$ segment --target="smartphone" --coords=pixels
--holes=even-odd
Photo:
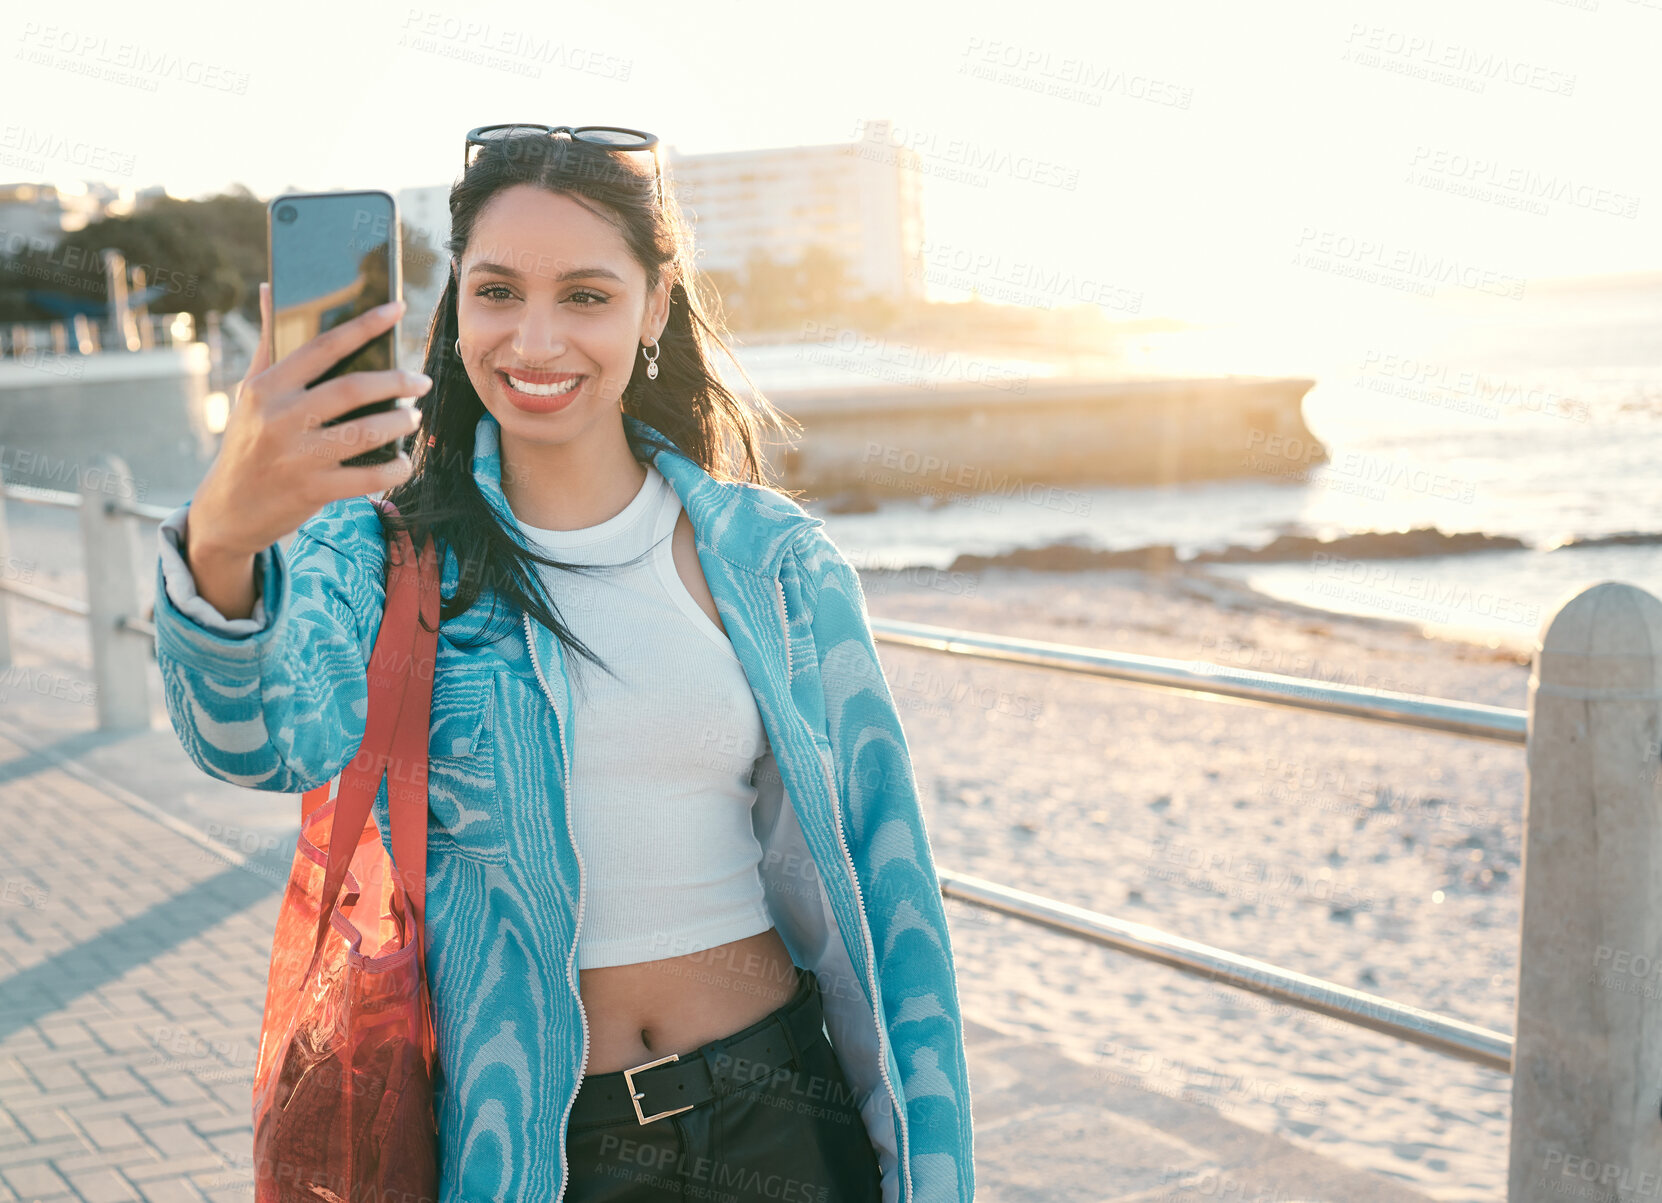
[[[396,204],[389,192],[371,190],[279,195],[268,206],[268,269],[273,308],[271,360],[273,364],[317,335],[375,307],[401,298],[400,235]],[[398,366],[396,326],[331,366],[307,387],[349,372],[393,369]],[[342,466],[356,467],[386,462],[397,457],[397,439],[342,461]],[[332,425],[396,407],[395,398],[365,404],[323,425]]]

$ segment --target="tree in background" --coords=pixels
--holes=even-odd
[[[32,247],[11,258],[0,257],[0,321],[47,321],[57,316],[29,299],[30,292],[51,292],[77,299],[102,302],[107,298],[101,251],[107,247],[120,251],[131,269],[142,268],[148,285],[163,291],[148,304],[152,313],[188,312],[200,321],[208,312],[237,310],[258,325],[258,285],[267,275],[266,204],[241,185],[234,185],[228,192],[196,201],[162,197],[145,202],[129,215],[106,217],[64,237],[53,247]],[[424,233],[401,223],[403,271],[407,284],[422,287],[431,279],[438,258]]]

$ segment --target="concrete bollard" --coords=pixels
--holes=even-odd
[[[100,730],[149,728],[148,668],[149,654],[143,638],[120,626],[122,620],[140,614],[139,567],[153,565],[154,559],[141,555],[136,521],[131,515],[110,508],[111,502],[136,500],[132,475],[121,458],[106,453],[97,457],[93,470],[83,474],[81,485],[81,516],[91,649]]]
[[[1539,639],[1530,684],[1520,963],[1516,1006],[1508,1203],[1560,1203],[1565,1198],[1662,1199],[1662,785],[1662,601],[1632,584],[1601,582],[1572,597],[1547,623]]]

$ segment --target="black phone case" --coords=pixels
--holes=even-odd
[[[273,198],[267,206],[267,237],[268,279],[273,285],[273,307],[275,312],[276,265],[272,229],[275,211],[280,204],[322,197],[338,198],[344,196],[384,197],[391,214],[389,246],[390,262],[388,266],[389,300],[402,300],[402,276],[401,227],[396,198],[384,190],[366,189],[305,193],[286,193]],[[363,453],[341,460],[341,467],[367,466],[388,462],[396,458],[399,440],[394,440]],[[397,406],[396,398],[364,404],[322,425],[335,425],[375,413],[390,411]],[[399,331],[397,325],[382,337],[389,339],[389,364],[394,369],[399,368]],[[272,364],[277,361],[276,348],[273,344],[267,348]]]

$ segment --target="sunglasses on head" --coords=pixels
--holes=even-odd
[[[508,139],[537,135],[553,138],[564,135],[571,139],[621,152],[652,152],[656,189],[660,207],[663,203],[663,185],[661,165],[656,150],[660,139],[644,131],[619,127],[595,126],[574,127],[527,123],[510,123],[477,127],[469,132],[464,147],[464,172],[474,161],[477,149]]]

